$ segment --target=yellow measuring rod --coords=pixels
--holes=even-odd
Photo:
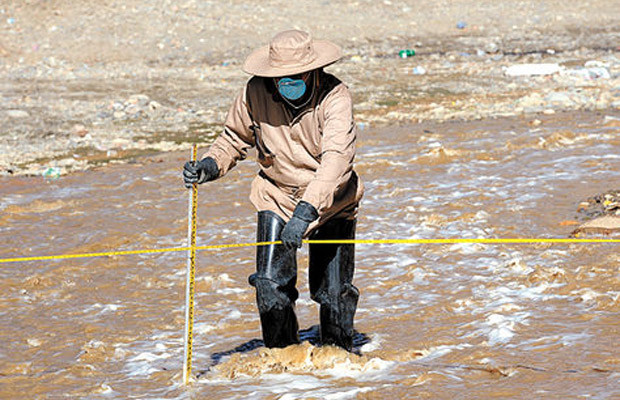
[[[195,280],[196,241],[196,226],[197,204],[197,183],[193,183],[189,193],[188,216],[188,242],[189,248],[188,250],[187,263],[186,295],[185,314],[184,356],[183,375],[183,383],[186,384],[190,383],[192,364],[193,324],[194,322],[194,302]],[[192,150],[191,160],[196,163],[197,155],[197,147],[194,143]]]

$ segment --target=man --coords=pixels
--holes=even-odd
[[[201,161],[185,163],[183,172],[185,184],[202,183],[224,176],[238,161],[246,158],[248,149],[256,146],[260,171],[252,183],[250,199],[258,212],[257,242],[283,241],[280,245],[257,246],[256,272],[249,277],[250,284],[255,287],[264,341],[266,347],[285,347],[299,342],[298,325],[293,306],[299,294],[295,287],[297,278],[296,250],[301,247],[303,236],[315,240],[354,239],[357,209],[364,187],[352,167],[355,153],[356,127],[352,113],[352,99],[347,87],[335,77],[323,71],[324,67],[341,59],[341,50],[329,41],[313,40],[308,33],[296,30],[278,33],[268,45],[253,52],[245,61],[243,70],[253,76],[237,97],[228,113],[224,131],[215,141]],[[352,282],[354,267],[354,244],[311,244],[309,250],[309,282],[311,298],[320,304],[320,331],[322,343],[336,345],[351,351],[353,336],[353,321],[359,294]]]

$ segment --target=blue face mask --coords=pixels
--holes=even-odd
[[[302,97],[306,90],[306,86],[305,81],[301,79],[281,78],[277,83],[278,90],[280,94],[284,97],[289,100],[296,100]]]

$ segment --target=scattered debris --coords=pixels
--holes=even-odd
[[[620,190],[612,190],[589,198],[579,203],[577,211],[583,214],[588,219],[596,218],[604,216],[616,216],[620,217]]]
[[[555,63],[543,63],[539,64],[519,64],[510,66],[505,69],[505,75],[515,77],[520,76],[532,76],[549,75],[554,74],[559,72],[563,69],[559,64]]]

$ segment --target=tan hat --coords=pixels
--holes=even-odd
[[[331,64],[339,60],[342,56],[341,49],[332,42],[325,40],[313,40],[310,34],[297,30],[287,30],[275,35],[268,46],[264,46],[251,53],[244,62],[243,70],[250,74],[265,77],[279,77],[298,74]]]

